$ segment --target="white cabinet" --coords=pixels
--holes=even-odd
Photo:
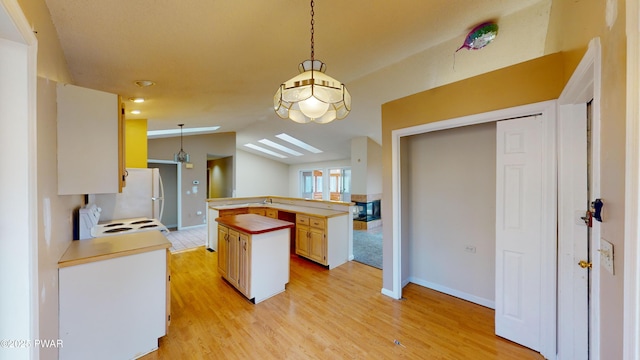
[[[158,338],[165,336],[167,323],[167,294],[169,293],[167,281],[167,250],[162,249],[142,253],[67,267],[59,269],[59,285],[60,337],[65,345],[59,349],[61,359],[130,359],[158,349]]]
[[[58,84],[57,93],[58,195],[81,194],[119,193],[123,185],[124,153],[124,120],[123,107],[117,95],[71,85]]]

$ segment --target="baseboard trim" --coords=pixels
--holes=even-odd
[[[413,277],[409,277],[408,282],[409,282],[449,295],[474,303],[488,308],[495,309],[495,301],[473,295],[459,290],[453,289],[434,283]]]

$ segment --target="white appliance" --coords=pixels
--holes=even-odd
[[[81,240],[99,237],[103,237],[123,234],[128,233],[158,230],[166,234],[170,232],[161,222],[156,219],[142,217],[125,219],[113,220],[102,223],[99,222],[102,210],[95,204],[89,204],[79,210],[78,229],[79,240]]]
[[[89,202],[95,203],[97,207],[102,209],[100,216],[101,221],[110,221],[123,219],[142,218],[155,219],[161,222],[164,205],[164,191],[161,177],[157,168],[150,169],[144,168],[126,168],[126,184],[121,193],[115,194],[99,194],[93,195]]]
[[[126,185],[120,194],[97,194],[89,196],[89,204],[79,210],[78,219],[78,233],[79,239],[117,235],[126,233],[156,230],[160,230],[166,234],[170,231],[161,222],[164,204],[164,194],[161,177],[158,169],[127,168]]]

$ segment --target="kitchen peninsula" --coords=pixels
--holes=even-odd
[[[232,215],[243,214],[254,214],[295,223],[295,231],[292,232],[290,249],[297,254],[331,269],[341,265],[353,259],[352,245],[353,241],[353,221],[352,216],[353,204],[345,202],[316,200],[272,196],[261,196],[242,198],[213,198],[207,200],[208,206],[207,216],[208,228],[208,236],[207,247],[213,251],[218,251],[218,228],[216,218]]]
[[[170,266],[170,254],[168,250],[171,244],[161,232],[155,230],[127,234],[72,241],[58,263],[59,273],[59,335],[64,344],[59,350],[61,359],[126,359],[137,358],[158,348],[158,339],[167,333],[170,310]]]

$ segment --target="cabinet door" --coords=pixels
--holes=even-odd
[[[270,218],[278,219],[278,210],[274,209],[266,209],[266,216]]]
[[[71,85],[57,84],[57,143],[58,195],[118,193],[121,188],[121,147],[124,143],[119,141],[120,127],[120,107],[117,95]]]
[[[254,208],[250,207],[248,210],[248,213],[253,214],[262,215],[260,216],[265,216],[266,214],[266,209],[264,208]]]
[[[320,263],[325,264],[325,234],[324,230],[319,229],[311,227],[309,230],[309,258],[315,261]]]
[[[309,227],[297,224],[296,227],[296,254],[307,257],[309,256]]]
[[[243,233],[239,233],[239,254],[238,258],[239,262],[238,266],[239,270],[238,279],[238,290],[247,296],[247,298],[252,298],[251,292],[250,290],[251,286],[250,282],[251,274],[251,244],[249,235]]]
[[[240,244],[239,243],[240,239],[239,234],[236,230],[228,229],[228,261],[227,278],[234,286],[238,284],[239,264],[239,256],[238,258]]]
[[[218,257],[218,269],[221,275],[226,278],[227,277],[228,261],[228,251],[229,247],[228,245],[229,241],[228,236],[228,229],[223,226],[218,226],[218,249],[217,253]]]

